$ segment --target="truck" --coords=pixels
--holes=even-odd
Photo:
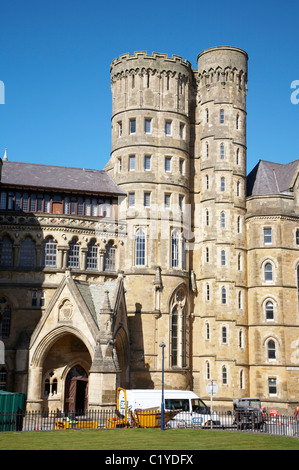
[[[220,425],[220,420],[218,416],[214,411],[211,415],[210,409],[193,391],[179,390],[164,390],[164,410],[167,417],[165,427],[171,428],[202,427],[213,425]],[[130,419],[128,414],[135,416],[142,410],[154,410],[161,411],[162,399],[162,390],[132,389],[131,390],[119,388],[117,392],[117,408],[120,415],[126,419]]]
[[[262,429],[264,425],[264,414],[263,409],[261,405],[261,401],[259,398],[246,397],[242,398],[233,400],[234,418],[235,423],[239,429]]]

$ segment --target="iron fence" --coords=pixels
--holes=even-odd
[[[36,411],[12,413],[0,413],[0,432],[19,431],[50,431],[72,429],[106,429],[136,427],[145,428],[161,427],[161,412],[154,410],[140,411],[136,413],[129,412],[127,417],[122,416],[115,410],[104,410],[91,410],[65,414],[59,411],[43,412]],[[177,412],[171,413],[165,411],[165,429],[187,428],[192,429],[213,429],[246,432],[258,432],[284,436],[299,436],[299,422],[292,416],[278,415],[274,416],[262,413],[248,412],[235,414],[228,412],[214,412],[212,416],[208,415],[197,415],[193,413]]]

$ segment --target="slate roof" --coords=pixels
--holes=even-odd
[[[81,281],[74,281],[82,296],[89,310],[96,321],[98,322],[101,310],[101,309],[105,308],[106,300],[106,294],[107,290],[110,304],[113,311],[115,307],[115,296],[117,289],[119,285],[118,280],[114,281],[105,281],[101,283],[95,284],[88,284]]]
[[[1,184],[13,186],[20,186],[26,188],[58,190],[61,191],[74,191],[78,192],[117,195],[126,195],[104,170],[98,170],[79,168],[56,166],[21,162],[3,161]]]
[[[284,164],[260,160],[256,166],[249,174],[247,178],[247,196],[273,194],[286,193],[290,192],[299,169],[299,160]]]

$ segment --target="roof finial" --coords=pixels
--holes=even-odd
[[[3,160],[4,161],[8,161],[7,153],[7,149],[5,149]]]

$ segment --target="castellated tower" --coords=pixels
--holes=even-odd
[[[121,206],[121,216],[126,219],[128,236],[126,250],[126,257],[123,261],[129,322],[132,334],[131,365],[131,388],[157,388],[161,387],[161,341],[165,342],[165,387],[170,388],[191,388],[201,396],[206,398],[206,383],[213,378],[222,383],[219,399],[231,398],[238,378],[247,381],[246,280],[245,228],[246,131],[246,102],[247,56],[244,51],[230,47],[219,47],[203,51],[198,57],[198,70],[193,70],[190,63],[177,56],[168,57],[164,54],[138,52],[133,55],[125,54],[111,64],[112,110],[112,147],[111,158],[106,169],[128,196]]]
[[[224,401],[245,392],[248,381],[248,365],[246,297],[246,259],[245,226],[246,168],[246,114],[247,54],[240,49],[229,47],[218,47],[201,52],[198,57],[197,86],[197,101],[195,126],[194,179],[194,219],[195,241],[193,253],[193,266],[197,282],[197,295],[194,306],[193,341],[193,368],[194,388],[201,396],[205,396],[205,387],[208,379],[215,379],[219,385],[219,395]]]
[[[190,326],[189,262],[186,250],[186,240],[190,227],[189,207],[190,203],[190,114],[192,109],[193,83],[193,73],[189,63],[176,56],[170,58],[164,54],[137,52],[132,56],[126,54],[113,61],[111,66],[112,108],[112,149],[111,158],[106,168],[117,183],[127,194],[127,199],[122,203],[121,214],[126,219],[128,236],[124,265],[128,314],[132,334],[131,387],[150,388],[161,388],[162,349],[158,345],[163,341],[167,346],[165,350],[165,383],[168,388],[192,388],[190,352]]]

